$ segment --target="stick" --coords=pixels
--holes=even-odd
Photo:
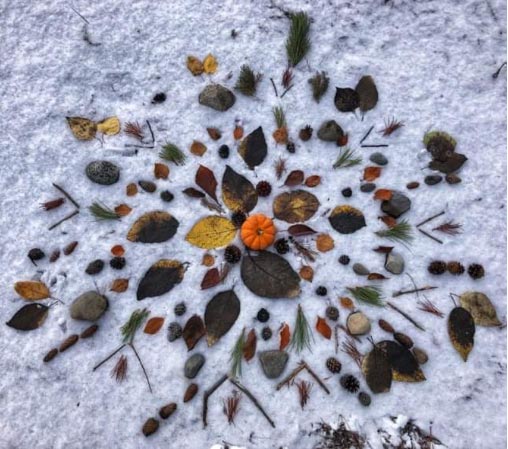
[[[328,394],[330,394],[330,392],[328,388],[326,386],[321,380],[315,373],[307,364],[306,362],[302,361],[303,364],[305,368],[309,373],[323,389]]]
[[[270,77],[270,80],[274,89],[276,97],[278,97],[278,92],[275,84],[272,77],[271,79]]]
[[[153,393],[152,389],[147,373],[139,355],[134,346],[132,342],[128,344],[133,350],[141,366],[147,382],[149,389],[150,393]]]
[[[339,325],[336,325],[334,328],[335,347],[335,354],[337,354],[339,349],[339,334],[338,336]]]
[[[282,93],[280,98],[283,98],[285,94],[291,90],[294,85],[293,84],[291,85]]]
[[[392,303],[388,301],[387,302],[386,304],[394,310],[396,311],[413,324],[414,326],[423,331],[426,329],[422,326],[407,314],[397,307]]]
[[[126,344],[123,344],[112,353],[99,363],[95,366],[93,368],[93,372],[109,360],[126,346]]]
[[[259,410],[267,420],[274,429],[276,427],[273,421],[265,411],[262,407],[257,400],[249,390],[241,384],[235,379],[231,377],[229,377],[229,381],[233,384],[247,396]]]
[[[446,214],[445,213],[444,209],[443,211],[426,219],[420,223],[415,226],[418,227],[422,226],[422,225],[427,223],[444,214]]]
[[[401,290],[394,292],[393,291],[392,297],[396,297],[407,294],[415,293],[423,291],[432,290],[437,288],[439,287],[433,286],[424,286],[424,287],[412,289],[413,290]]]
[[[147,119],[146,122],[150,132],[152,141],[152,143],[153,145],[155,141],[154,134],[150,123]]]
[[[370,134],[374,128],[374,126],[371,126],[371,127],[360,141],[360,144],[362,144]]]
[[[492,76],[495,80],[498,76],[499,76],[500,72],[505,65],[507,65],[507,62],[504,62],[499,68]]]
[[[70,7],[83,21],[87,24],[89,24],[89,21],[74,8],[71,5]]]
[[[362,148],[374,148],[389,147],[389,145],[387,144],[373,144],[369,145],[365,144],[367,145],[361,145]]]
[[[75,206],[78,210],[80,207],[80,205],[74,200],[70,194],[66,192],[63,188],[55,183],[53,183],[53,186],[65,195]]]
[[[304,369],[305,369],[305,365],[301,363],[291,372],[291,373],[278,384],[277,383],[276,389],[277,391],[281,389],[285,384],[289,385],[290,382]]]
[[[202,418],[204,426],[205,428],[207,425],[208,399],[228,378],[228,374],[224,374],[219,380],[208,389],[204,392],[203,401],[203,407]]]
[[[56,223],[52,225],[47,229],[50,230],[51,230],[55,228],[61,224],[62,223],[68,220],[79,213],[79,210],[75,210],[75,211],[65,217]]]
[[[439,239],[435,237],[427,232],[419,228],[417,228],[419,232],[420,232],[429,238],[437,242],[438,243],[443,244],[443,242]]]

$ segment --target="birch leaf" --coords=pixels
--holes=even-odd
[[[210,74],[214,74],[218,68],[218,64],[216,59],[212,54],[208,54],[205,58],[203,62],[203,68],[205,73]]]
[[[29,300],[40,300],[48,298],[51,296],[48,288],[43,282],[39,281],[19,281],[14,284],[14,288],[16,292],[20,296],[24,299]]]
[[[237,230],[233,223],[229,219],[218,216],[208,216],[198,221],[188,233],[185,239],[194,246],[205,249],[211,249],[223,247],[229,244],[234,239]]]

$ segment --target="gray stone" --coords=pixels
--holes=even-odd
[[[362,276],[366,276],[370,274],[370,272],[363,264],[359,263],[355,263],[352,268],[354,272],[358,275]]]
[[[278,378],[284,370],[288,361],[289,356],[287,352],[278,350],[270,350],[259,353],[259,357],[263,371],[267,378],[272,379]]]
[[[439,175],[429,175],[424,178],[424,180],[425,184],[430,185],[430,186],[435,185],[441,182],[443,178]]]
[[[329,120],[322,123],[318,131],[317,135],[320,140],[333,142],[337,142],[338,138],[344,135],[343,129],[339,126],[337,122],[333,120]]]
[[[360,191],[364,192],[365,193],[369,193],[375,190],[376,188],[376,184],[372,183],[365,183],[360,185]]]
[[[225,111],[232,107],[235,104],[236,98],[233,92],[221,85],[217,84],[211,84],[206,86],[203,90],[199,95],[199,103],[203,105],[211,108],[218,111]]]
[[[72,318],[77,320],[94,321],[98,320],[108,308],[108,301],[106,297],[94,291],[88,291],[77,297],[70,306],[70,314]]]
[[[370,161],[379,165],[384,166],[388,164],[388,160],[383,154],[379,152],[375,152],[369,157]]]
[[[364,335],[371,331],[371,327],[370,320],[366,315],[359,311],[353,312],[348,316],[346,324],[347,328],[351,335]]]
[[[184,368],[184,374],[186,378],[191,379],[195,378],[200,370],[203,366],[205,362],[205,358],[201,353],[197,353],[189,357],[185,363]]]
[[[93,182],[103,185],[111,185],[116,183],[119,179],[120,175],[120,171],[119,167],[112,163],[108,161],[102,160],[97,160],[89,163],[86,168],[86,174],[89,179]]]
[[[411,205],[410,199],[400,192],[394,191],[391,199],[387,201],[383,201],[381,206],[381,210],[385,213],[393,217],[393,218],[397,218],[404,213],[410,209]]]
[[[404,260],[402,256],[398,253],[394,252],[390,252],[386,259],[385,265],[385,269],[391,273],[396,275],[401,274],[404,270]]]

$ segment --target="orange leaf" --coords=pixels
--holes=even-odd
[[[137,194],[138,193],[138,189],[136,184],[134,183],[129,183],[126,188],[126,192],[127,196],[133,196]]]
[[[329,325],[327,324],[325,319],[319,316],[318,315],[316,325],[316,329],[324,338],[329,339],[331,338],[332,332],[332,331]]]
[[[342,307],[349,309],[353,309],[354,308],[354,304],[352,300],[348,297],[341,297],[340,299],[340,303]]]
[[[202,142],[194,140],[190,147],[190,152],[195,155],[200,157],[204,155],[204,154],[207,150],[207,148]]]
[[[123,278],[119,278],[114,280],[110,289],[112,291],[119,293],[125,292],[128,288],[129,284],[129,279]]]
[[[152,335],[157,333],[161,328],[164,322],[164,318],[162,317],[153,317],[148,320],[145,326],[144,331],[145,333],[150,334]]]
[[[379,200],[385,200],[387,201],[391,199],[393,195],[393,193],[391,190],[387,189],[380,189],[376,190],[374,195],[374,199]]]
[[[279,331],[280,341],[280,346],[279,348],[281,351],[285,349],[288,345],[290,341],[290,329],[287,323],[283,323]]]
[[[219,284],[222,280],[220,273],[220,271],[216,268],[210,268],[205,274],[202,280],[201,284],[201,288],[202,290],[211,288]]]
[[[121,205],[116,206],[114,210],[117,215],[121,216],[125,216],[129,214],[132,210],[128,205],[124,204],[119,204]]]
[[[156,179],[167,179],[169,175],[170,171],[169,167],[166,164],[162,163],[155,163],[154,166],[154,175]]]
[[[364,169],[364,180],[367,181],[373,181],[379,177],[381,173],[381,167],[373,166],[369,166]]]
[[[321,177],[317,175],[311,175],[313,176],[309,176],[305,181],[305,185],[308,187],[312,188],[318,186],[321,182]]]
[[[378,217],[384,224],[391,228],[395,226],[397,223],[396,219],[390,216],[386,215],[384,216]]]
[[[254,356],[256,351],[257,342],[257,338],[256,333],[254,329],[251,329],[251,330],[247,336],[244,346],[243,351],[243,356],[246,361],[250,361]]]
[[[207,131],[212,140],[216,140],[215,141],[220,139],[222,135],[219,129],[211,127],[207,128]]]
[[[125,250],[122,245],[116,245],[111,248],[111,252],[113,256],[119,257],[123,256],[125,254]]]

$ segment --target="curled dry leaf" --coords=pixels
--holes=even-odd
[[[40,300],[48,298],[51,296],[50,292],[48,288],[43,282],[39,281],[19,281],[14,284],[14,289],[18,295],[27,300]]]
[[[126,216],[133,210],[126,204],[120,204],[114,208],[115,213],[121,217]]]
[[[385,201],[389,201],[392,197],[393,195],[393,191],[388,189],[377,189],[374,194],[374,199],[379,200]]]
[[[8,326],[17,330],[26,331],[35,330],[43,324],[47,316],[49,309],[47,306],[37,303],[31,303],[20,308],[6,324]]]
[[[332,334],[332,330],[324,318],[323,318],[319,316],[318,315],[316,325],[316,329],[323,337],[327,339],[331,339]]]
[[[254,356],[256,352],[257,342],[257,337],[256,333],[254,329],[251,329],[248,334],[244,344],[243,351],[243,356],[246,361],[250,361]]]
[[[279,350],[282,351],[287,347],[290,341],[291,335],[289,326],[287,323],[283,323],[279,331],[280,342],[279,346]]]
[[[334,241],[332,237],[328,234],[319,234],[316,239],[316,247],[318,251],[323,252],[327,252],[333,249],[335,245],[334,246]]]
[[[121,128],[120,120],[116,116],[112,116],[105,119],[97,123],[97,131],[105,135],[115,135],[120,132]]]
[[[195,176],[195,181],[198,186],[206,193],[217,203],[218,202],[216,194],[217,182],[214,173],[208,168],[200,164]]]
[[[303,190],[294,190],[296,191],[282,193],[275,197],[273,204],[273,211],[275,218],[291,223],[305,222],[311,218],[316,212],[320,205],[319,200],[312,194]]]
[[[116,257],[120,257],[124,255],[125,254],[125,250],[123,246],[121,245],[114,245],[111,249],[111,254]]]
[[[138,192],[138,188],[136,184],[135,183],[131,183],[126,186],[126,195],[129,196],[135,196]]]
[[[193,315],[186,323],[183,329],[182,335],[187,347],[189,351],[193,349],[198,342],[205,334],[205,327],[203,321],[199,315]]]
[[[313,176],[309,176],[305,181],[305,185],[310,188],[316,187],[321,184],[321,177],[317,175],[311,175]]]
[[[169,176],[170,170],[168,166],[166,164],[162,163],[155,163],[154,166],[154,175],[156,179],[167,179]]]
[[[303,224],[296,224],[291,226],[288,229],[288,233],[292,236],[296,237],[300,237],[314,234],[317,232],[308,226]]]
[[[190,148],[190,152],[195,155],[200,157],[202,156],[206,153],[207,149],[206,145],[199,141],[194,140],[191,145]]]
[[[208,303],[205,310],[204,320],[206,329],[208,346],[212,346],[224,335],[230,330],[238,317],[240,312],[240,301],[233,290],[228,290],[216,294]]]
[[[208,253],[205,253],[203,256],[202,261],[202,265],[209,267],[213,266],[215,262],[215,257],[212,255]]]
[[[194,225],[185,238],[189,243],[200,248],[207,249],[212,249],[226,246],[233,240],[236,234],[237,230],[234,224],[228,218],[217,216],[209,216],[200,220]]]
[[[96,123],[91,120],[85,118],[79,117],[66,117],[67,121],[73,135],[79,140],[90,140],[94,138],[97,131],[97,127]]]
[[[132,242],[149,243],[157,243],[164,242],[172,238],[178,229],[179,223],[172,215],[164,211],[153,211],[144,214],[139,218],[135,222],[132,226],[127,235],[127,239]]]
[[[312,282],[314,275],[314,271],[311,266],[305,265],[307,266],[302,266],[300,270],[299,269],[299,274],[302,279],[308,281],[308,282]]]
[[[363,178],[366,181],[370,182],[376,180],[381,174],[381,167],[373,166],[369,166],[364,169],[364,173]]]
[[[285,180],[284,185],[290,187],[296,186],[302,184],[304,180],[304,172],[301,170],[292,170],[288,175]]]
[[[147,321],[143,332],[151,335],[156,334],[160,330],[164,323],[164,318],[162,317],[152,317]]]
[[[190,54],[187,58],[187,62],[186,64],[189,71],[195,76],[201,75],[204,71],[203,63],[196,57],[191,55]]]
[[[217,128],[213,127],[209,127],[208,126],[207,131],[211,139],[215,141],[219,140],[222,136],[222,135],[221,131]]]
[[[115,293],[120,293],[124,292],[128,289],[129,285],[129,279],[125,278],[118,278],[113,281],[113,282],[111,286],[110,291],[117,292]]]

